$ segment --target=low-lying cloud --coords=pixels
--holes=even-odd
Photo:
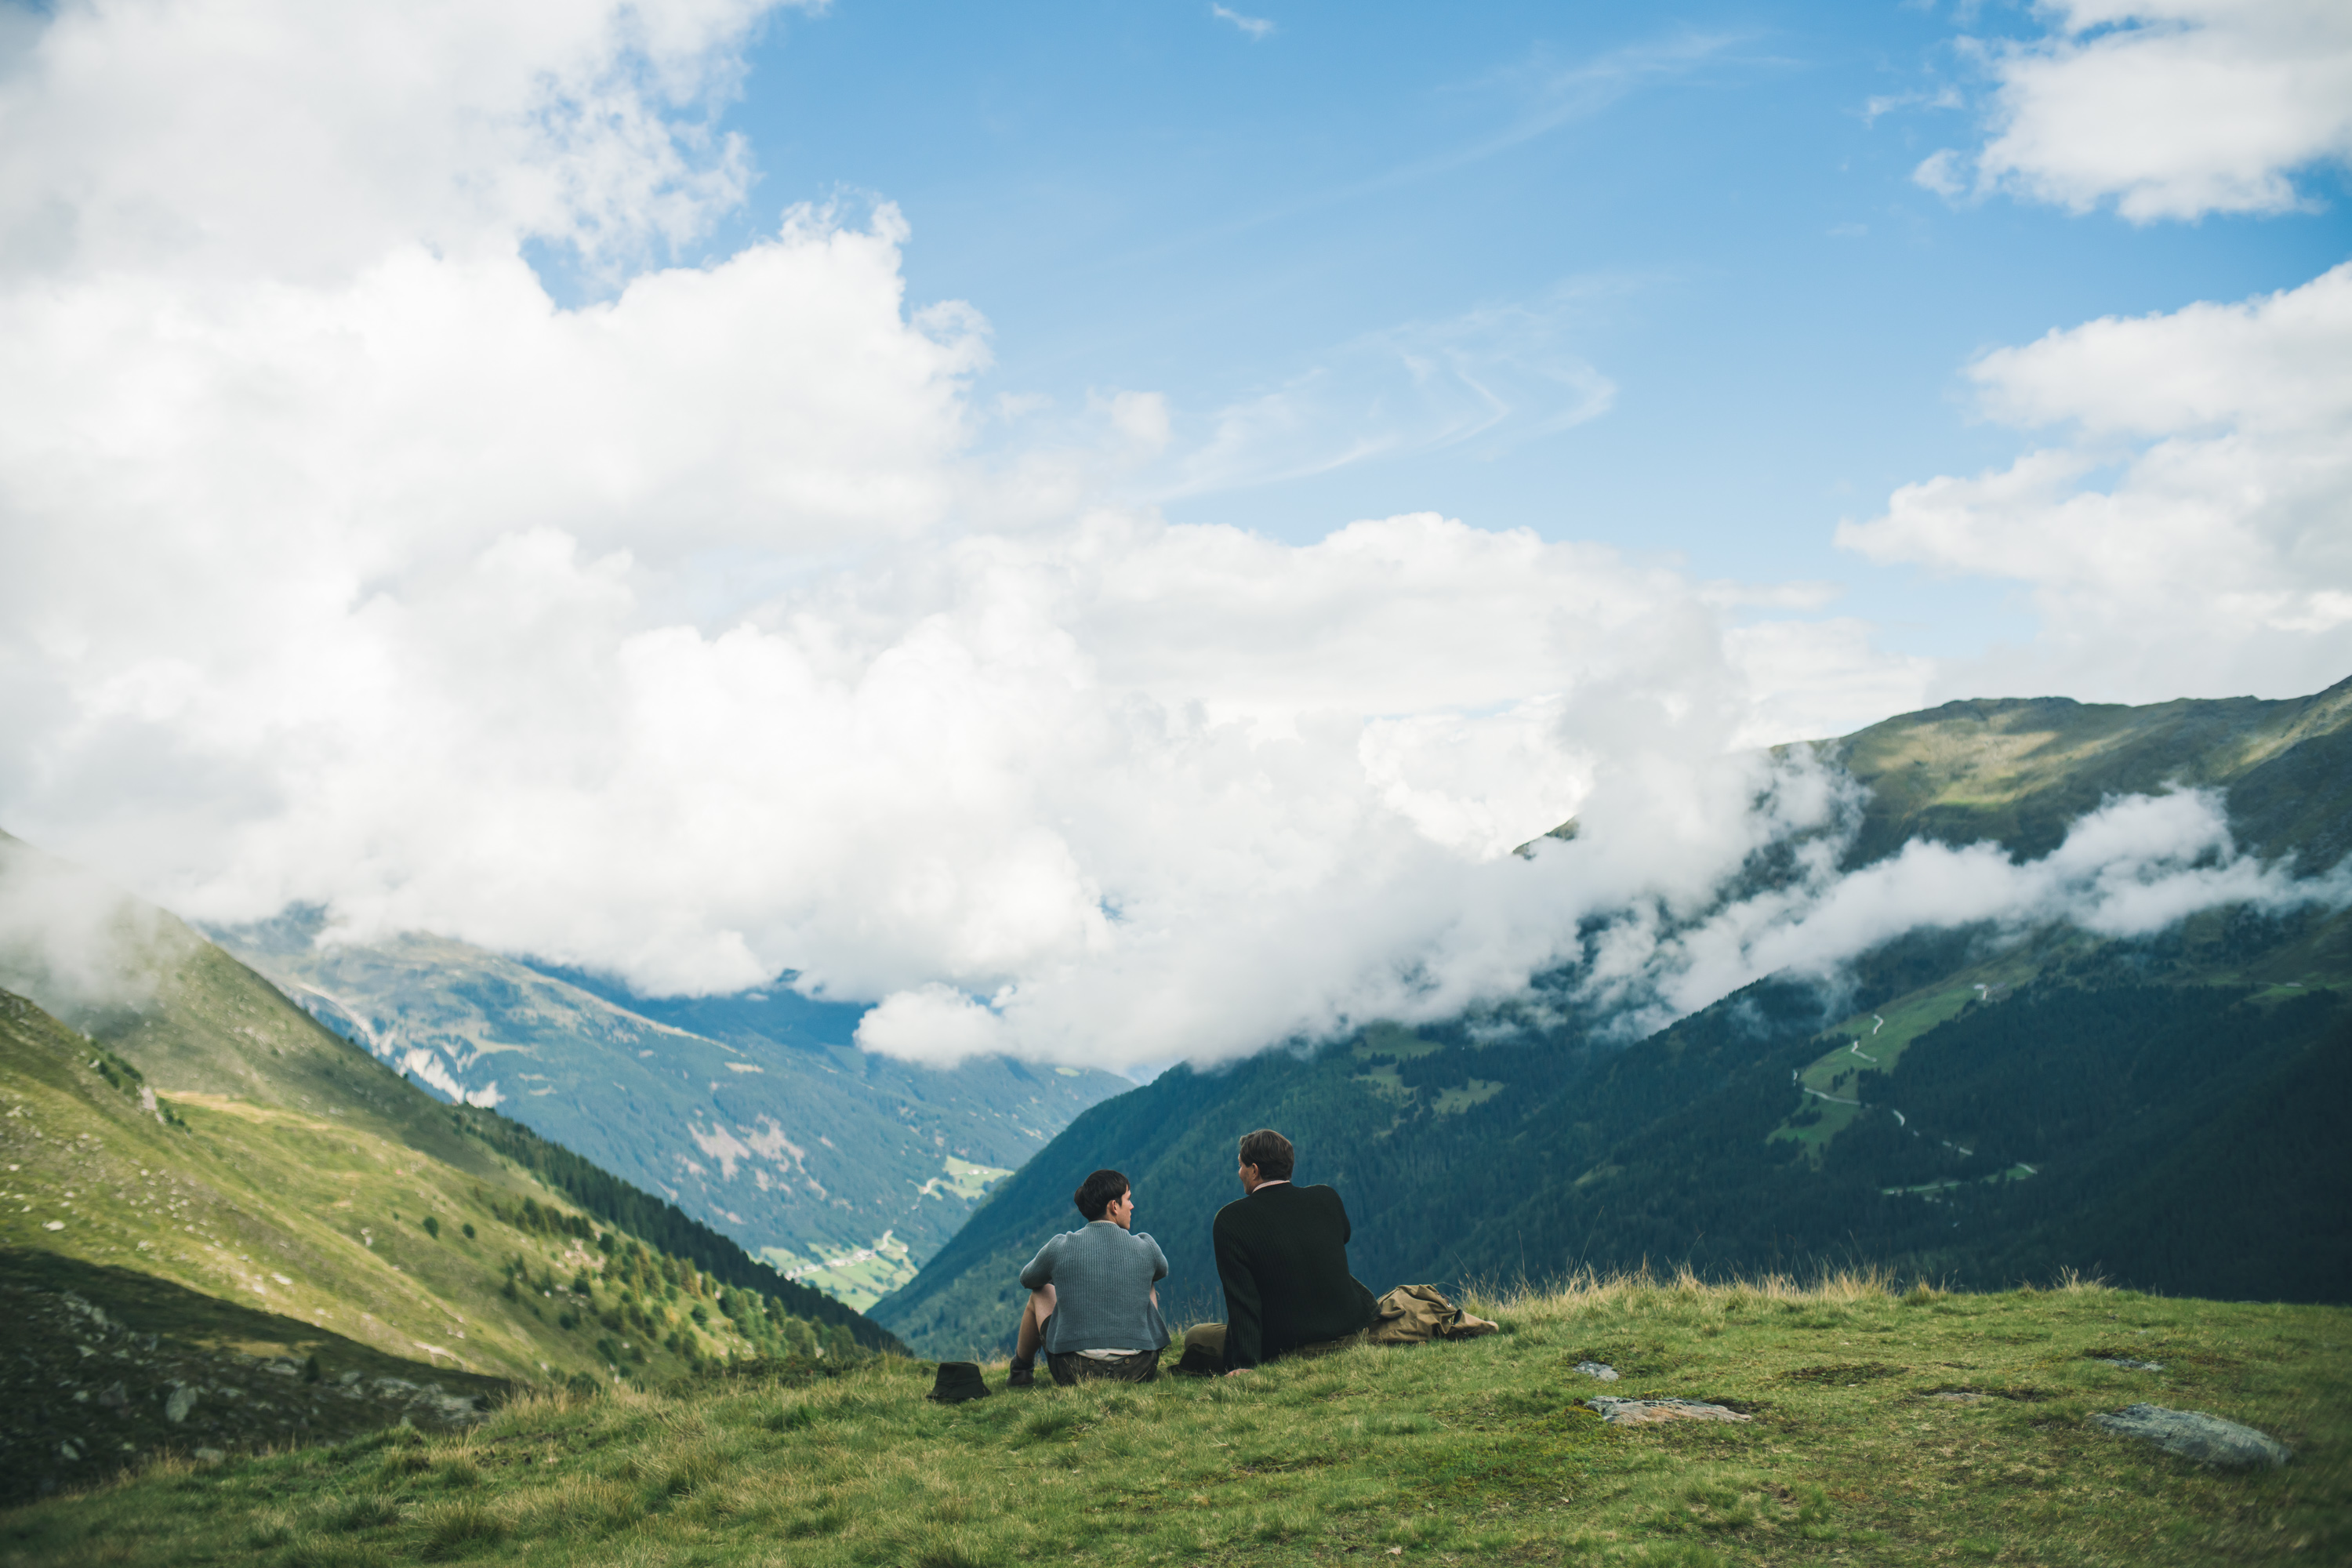
[[[2266,863],[2240,852],[2231,834],[2223,795],[2212,790],[2180,790],[2161,795],[2117,796],[2076,820],[2059,847],[2038,859],[2017,861],[1993,841],[1958,846],[1915,839],[1892,857],[1843,875],[1832,870],[1845,840],[1834,833],[1808,845],[1790,885],[1730,904],[1687,929],[1670,930],[1654,915],[1610,935],[1622,959],[1593,965],[1584,994],[1627,1009],[1620,1027],[1662,1025],[1766,975],[1781,973],[1833,979],[1843,965],[1900,937],[1922,930],[1988,927],[1996,942],[2064,924],[2112,939],[2148,937],[2203,910],[2231,905],[2275,915],[2305,907],[2340,909],[2352,904],[2352,859],[2315,876],[2298,877],[2291,859]]]
[[[54,1016],[82,1027],[102,1014],[141,1006],[154,998],[173,961],[173,946],[190,940],[158,910],[130,899],[81,869],[16,840],[0,835],[0,987],[31,998]]]

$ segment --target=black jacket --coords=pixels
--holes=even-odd
[[[1266,1185],[1219,1210],[1213,1225],[1214,1253],[1226,1303],[1225,1369],[1252,1366],[1307,1345],[1340,1338],[1369,1326],[1377,1315],[1376,1299],[1349,1273],[1346,1247],[1352,1233],[1343,1204],[1331,1186]]]

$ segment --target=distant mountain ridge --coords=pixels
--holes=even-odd
[[[914,1282],[875,1306],[874,1315],[927,1353],[1004,1344],[1021,1295],[1012,1274],[1045,1237],[1072,1226],[1067,1194],[1089,1169],[1109,1164],[1137,1181],[1142,1226],[1169,1252],[1171,1300],[1220,1311],[1207,1232],[1215,1207],[1234,1196],[1234,1141],[1259,1124],[1282,1128],[1300,1144],[1303,1179],[1338,1184],[1354,1217],[1356,1272],[1377,1289],[1412,1279],[1494,1279],[1686,1260],[1713,1273],[1878,1261],[1969,1285],[2007,1285],[2072,1265],[2156,1289],[2216,1295],[2352,1300],[2352,914],[2318,906],[2282,913],[2216,908],[2146,940],[2104,940],[2059,925],[2015,940],[1977,928],[1920,930],[1864,956],[1833,989],[1781,977],[1757,983],[1622,1052],[1595,1045],[1594,1019],[1570,1016],[1503,1035],[1486,1017],[1407,1030],[1381,1025],[1304,1055],[1278,1051],[1207,1073],[1181,1068],[1085,1114],[992,1196]],[[2183,784],[2224,790],[2237,842],[2309,878],[2338,866],[2352,845],[2352,680],[2305,700],[2116,707],[2051,700],[1964,702],[1892,720],[1816,749],[1870,792],[1845,853],[1850,870],[1887,858],[1915,839],[2000,844],[2020,860],[2048,853],[2079,817],[2113,796]]]
[[[2153,705],[2087,704],[2062,698],[1960,700],[1880,722],[1818,749],[1871,790],[1870,806],[1845,858],[1850,869],[1886,858],[1914,837],[1950,843],[1997,842],[2019,858],[2036,858],[2057,847],[2071,824],[2111,796],[2204,785],[2226,789],[2231,824],[2242,846],[2268,858],[2294,853],[2304,875],[2327,870],[2352,851],[2352,678],[2306,698],[2183,700]]]
[[[320,1022],[450,1099],[494,1100],[501,1111],[617,1174],[667,1197],[772,1263],[859,1306],[910,1276],[963,1222],[986,1184],[1021,1163],[1082,1110],[1132,1082],[1101,1071],[1033,1067],[1003,1058],[979,1058],[942,1070],[861,1052],[851,1042],[862,1007],[805,999],[783,985],[725,997],[639,998],[608,976],[488,952],[448,938],[414,933],[371,943],[320,945],[323,914],[299,910],[267,922],[210,929],[215,940],[269,978]]]

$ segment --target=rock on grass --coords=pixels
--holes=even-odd
[[[2176,1456],[2221,1468],[2240,1468],[2284,1465],[2293,1452],[2280,1442],[2253,1428],[2204,1413],[2175,1410],[2149,1404],[2137,1404],[2116,1412],[2094,1415],[2091,1421],[2111,1432],[2145,1440]]]
[[[1621,1426],[1648,1425],[1675,1420],[1747,1422],[1753,1418],[1719,1405],[1680,1399],[1641,1400],[1599,1396],[1582,1402],[1600,1413],[1605,1423]]]

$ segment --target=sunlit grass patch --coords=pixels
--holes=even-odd
[[[420,1514],[421,1538],[417,1542],[419,1557],[427,1562],[441,1562],[473,1555],[502,1541],[509,1531],[509,1522],[500,1511],[472,1500],[435,1506]]]

